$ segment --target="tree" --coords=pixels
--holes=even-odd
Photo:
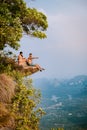
[[[12,129],[19,130],[38,130],[39,128],[39,121],[41,117],[44,113],[42,109],[41,108],[37,108],[38,102],[40,98],[40,94],[32,87],[32,83],[30,80],[29,83],[27,85],[23,83],[23,79],[24,75],[16,70],[14,68],[13,64],[15,64],[15,63],[12,58],[9,59],[8,55],[3,55],[3,57],[0,53],[0,74],[3,73],[8,75],[13,78],[13,80],[16,84],[15,88],[14,89],[14,96],[15,97],[11,98],[11,102],[4,103],[0,102],[0,106],[2,111],[0,123],[0,126],[3,130],[3,127],[8,128],[8,127]],[[39,38],[45,38],[46,36],[46,34],[44,32],[47,28],[48,27],[47,18],[43,13],[39,12],[35,9],[28,8],[23,0],[0,0],[0,51],[3,51],[6,46],[8,45],[14,49],[18,49],[20,45],[19,42],[23,34],[28,34],[27,35]],[[5,89],[7,92],[5,95],[7,94],[8,95],[8,91],[10,87],[12,88],[12,86],[6,88],[7,87],[6,83]],[[1,81],[0,87],[3,92],[3,84],[6,82],[2,83]],[[6,61],[7,58],[7,62],[2,62],[5,60]],[[10,55],[11,53],[12,52],[8,53]],[[11,60],[11,63],[8,61]],[[11,93],[10,91],[9,96]],[[11,125],[14,124],[14,126]]]
[[[18,49],[20,45],[19,42],[21,38],[24,35],[22,34],[27,34],[27,35],[36,37],[41,38],[46,38],[46,34],[43,32],[46,31],[47,27],[48,27],[47,18],[42,12],[38,12],[37,10],[33,8],[33,9],[27,7],[25,2],[22,0],[0,0],[0,50],[2,50],[8,45],[13,48],[17,50]]]

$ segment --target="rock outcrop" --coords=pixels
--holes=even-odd
[[[25,63],[24,65],[20,65],[20,67],[16,61],[14,61],[16,60],[11,58],[5,57],[3,58],[2,56],[1,63],[1,64],[6,66],[11,65],[11,68],[14,70],[16,70],[20,72],[25,76],[27,76],[35,73],[39,71],[39,69],[37,67],[33,66],[29,66]]]

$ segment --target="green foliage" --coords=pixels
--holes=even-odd
[[[0,73],[7,73],[9,76],[12,72],[13,71],[14,71],[15,60],[6,56],[5,54],[4,56],[0,56]]]
[[[64,130],[64,128],[51,128],[51,130]]]
[[[15,125],[14,123],[14,129],[17,130],[39,130],[39,123],[41,118],[45,113],[42,109],[42,108],[37,107],[40,102],[40,99],[41,95],[40,91],[35,89],[32,84],[32,80],[30,79],[23,79],[23,75],[21,74],[20,73],[20,72],[13,70],[12,69],[10,65],[9,65],[5,68],[4,73],[5,73],[12,77],[13,77],[13,79],[17,84],[15,88],[15,94],[13,98],[12,99],[12,103],[10,105],[10,109],[9,107],[10,112],[13,117],[15,121],[14,120]]]
[[[45,31],[47,29],[48,25],[47,21],[47,17],[42,13],[37,11],[37,10],[33,8],[34,9],[28,8],[27,12],[26,13],[25,17],[23,17],[23,26],[24,30],[26,33],[31,35],[35,37],[41,38],[45,38],[46,36],[46,34],[42,32]]]
[[[16,78],[17,83],[18,81],[18,86],[17,84],[15,92],[16,93],[13,99],[12,100],[12,109],[15,120],[15,130],[39,130],[39,123],[40,119],[44,113],[42,109],[41,108],[37,108],[37,106],[40,100],[40,92],[34,89],[32,85],[32,80],[30,79],[26,81],[25,80],[25,84],[22,83],[22,79],[20,75],[18,79]],[[27,84],[27,87],[24,85]]]
[[[24,32],[28,35],[40,38],[45,38],[46,36],[46,34],[42,31],[45,31],[47,28],[48,27],[47,18],[43,13],[39,12],[35,9],[32,9],[27,7],[25,2],[22,0],[0,0],[0,50],[2,50],[8,45],[13,48],[17,50],[18,49],[20,45],[19,44],[20,38],[21,40],[22,35]]]
[[[18,41],[19,41],[22,36],[22,29],[21,22],[19,17],[14,17],[13,18],[12,13],[9,9],[9,7],[8,3],[2,2],[0,4],[0,50],[3,50],[6,45],[7,44],[13,48],[18,49],[19,45],[17,42]]]

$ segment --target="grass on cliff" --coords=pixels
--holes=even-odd
[[[0,128],[4,128],[6,130],[7,128],[13,130],[39,130],[39,123],[41,118],[44,113],[45,112],[41,109],[43,108],[37,108],[38,105],[40,101],[40,97],[41,95],[38,89],[37,91],[32,85],[32,81],[33,80],[29,79],[26,81],[24,81],[22,73],[18,72],[19,71],[12,70],[11,66],[7,66],[2,73],[2,71],[1,70],[0,79]]]

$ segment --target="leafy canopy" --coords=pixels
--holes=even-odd
[[[28,34],[26,35],[33,36],[39,38],[46,38],[46,34],[43,32],[46,31],[47,27],[48,27],[47,18],[42,12],[38,12],[37,10],[33,8],[29,8],[27,7],[25,2],[23,1],[25,0],[0,0],[0,50],[2,50],[8,45],[13,48],[17,50],[18,49],[20,45],[19,42],[21,38],[23,35],[24,34]]]

